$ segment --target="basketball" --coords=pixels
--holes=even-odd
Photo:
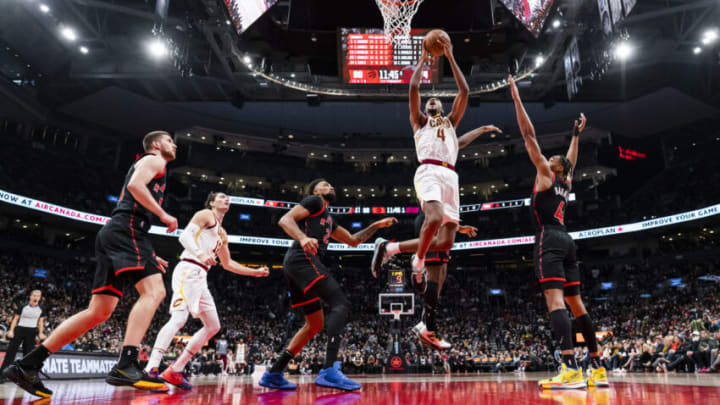
[[[430,55],[435,57],[444,55],[444,49],[440,40],[441,38],[445,38],[450,42],[450,37],[444,30],[438,29],[434,29],[427,33],[423,41],[423,47]]]

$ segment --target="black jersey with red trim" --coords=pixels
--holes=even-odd
[[[549,189],[542,191],[533,190],[532,203],[532,214],[536,227],[553,225],[565,227],[564,219],[570,187],[566,179],[563,179],[553,174],[553,183]]]
[[[122,191],[115,209],[113,210],[112,215],[124,213],[141,217],[139,224],[140,229],[148,230],[150,226],[150,221],[153,214],[146,208],[142,204],[138,203],[128,189],[129,182],[134,172],[136,163],[147,156],[152,155],[146,153],[139,158],[129,169],[124,182]],[[155,200],[162,206],[166,184],[166,169],[163,172],[152,179],[147,185],[148,189]]]
[[[330,214],[324,201],[320,196],[313,195],[304,198],[299,204],[305,208],[310,212],[309,216],[302,220],[297,222],[298,226],[307,236],[318,240],[318,256],[321,258],[326,255],[330,236],[337,227],[337,225]],[[294,241],[289,251],[296,251],[302,253],[303,251],[302,247],[298,241]]]

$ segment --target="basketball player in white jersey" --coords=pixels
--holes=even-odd
[[[431,98],[427,101],[424,114],[420,109],[421,102],[419,88],[424,64],[430,60],[424,48],[420,61],[416,67],[411,79],[409,97],[410,121],[413,129],[417,155],[420,165],[416,171],[414,179],[415,189],[425,215],[419,238],[406,241],[389,243],[381,238],[376,239],[375,251],[371,266],[372,276],[377,277],[382,265],[392,256],[401,252],[415,252],[412,261],[414,275],[418,280],[423,278],[425,254],[429,251],[440,251],[451,250],[459,224],[459,191],[458,176],[454,169],[457,158],[458,150],[468,145],[476,138],[486,132],[502,132],[494,126],[482,126],[458,138],[455,131],[466,109],[468,98],[469,88],[463,75],[454,58],[450,41],[441,37],[445,55],[451,66],[459,91],[454,101],[452,110],[447,116],[443,116],[444,111],[441,101],[436,98]]]
[[[171,318],[159,332],[145,371],[150,375],[157,376],[158,367],[175,334],[185,325],[189,315],[200,319],[204,327],[195,333],[180,356],[176,360],[174,364],[159,376],[170,384],[186,389],[193,388],[184,376],[183,371],[187,363],[206,342],[220,330],[220,324],[214,300],[207,286],[207,273],[211,267],[217,263],[216,255],[225,270],[238,274],[265,278],[269,273],[267,267],[256,269],[248,268],[231,259],[228,244],[227,235],[221,224],[230,204],[228,196],[223,193],[210,192],[205,205],[206,209],[197,212],[183,231],[179,239],[184,249],[181,255],[181,260],[174,269],[172,279],[173,294],[170,308]]]

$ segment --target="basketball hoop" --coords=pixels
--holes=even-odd
[[[411,22],[414,16],[423,0],[375,0],[380,10],[384,20],[384,31],[388,42],[395,45],[399,45],[410,38]]]
[[[399,321],[402,313],[402,310],[400,309],[391,309],[392,315],[395,321]]]

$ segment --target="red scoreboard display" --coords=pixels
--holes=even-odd
[[[339,50],[340,68],[343,73],[343,82],[349,84],[408,84],[422,53],[422,41],[428,29],[411,29],[410,40],[400,45],[395,45],[388,43],[386,37],[381,29],[339,28]],[[426,66],[423,72],[421,83],[438,84],[440,79],[440,58],[436,58],[431,66]]]

